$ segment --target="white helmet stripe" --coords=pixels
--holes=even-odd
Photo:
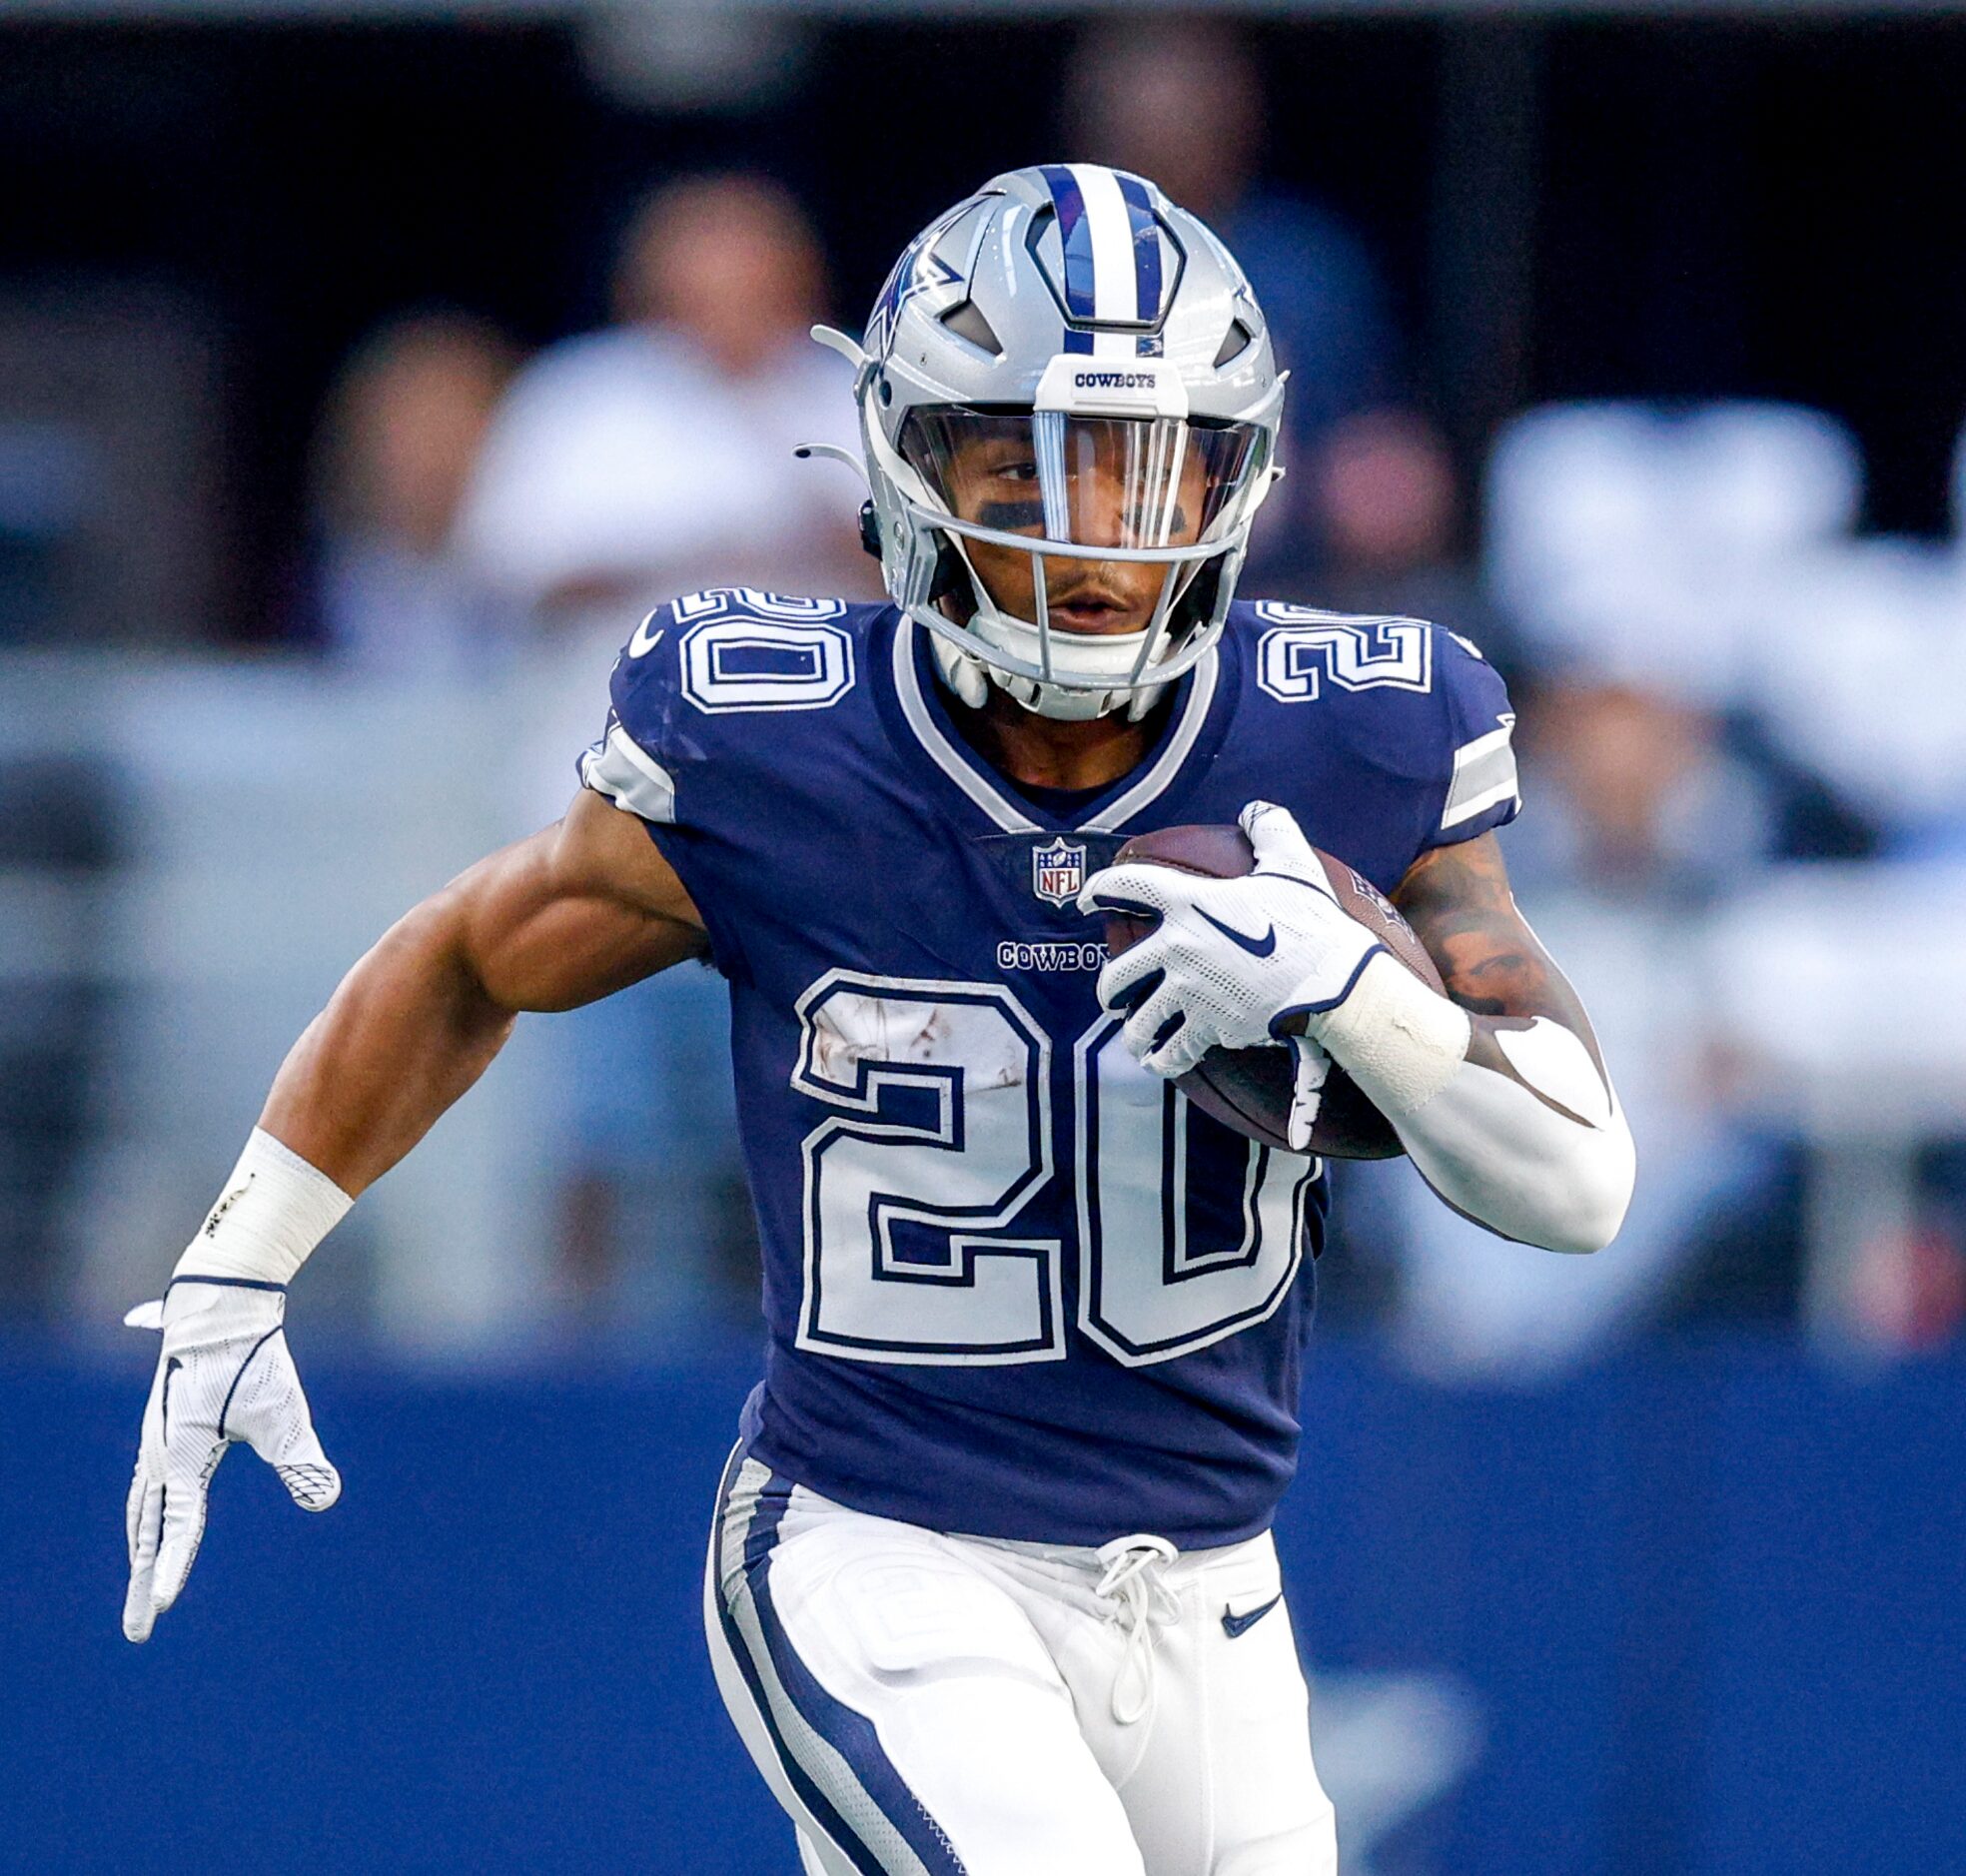
[[[1143,317],[1138,305],[1138,273],[1135,263],[1132,221],[1117,178],[1111,169],[1091,164],[1067,165],[1080,188],[1091,245],[1093,268],[1094,319],[1098,322],[1135,322]]]

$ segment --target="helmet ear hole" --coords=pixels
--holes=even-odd
[[[1189,583],[1176,603],[1171,623],[1182,639],[1214,615],[1226,557],[1219,555],[1206,562]]]
[[[1213,361],[1213,369],[1220,371],[1249,348],[1254,341],[1254,336],[1249,327],[1240,319],[1233,319],[1218,352]]]
[[[941,317],[941,324],[959,337],[995,358],[1003,355],[1003,346],[988,321],[973,300],[964,300]]]
[[[941,541],[935,569],[928,595],[929,604],[939,604],[942,599],[953,595],[973,609],[975,595],[963,557],[951,541],[944,536]]]

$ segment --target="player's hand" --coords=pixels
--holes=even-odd
[[[1325,1089],[1333,1068],[1332,1058],[1321,1044],[1307,1036],[1292,1036],[1286,1038],[1292,1054],[1293,1074],[1292,1103],[1288,1119],[1288,1139],[1292,1151],[1307,1153],[1312,1150],[1314,1129],[1322,1109]]]
[[[1122,1034],[1127,1048],[1151,1071],[1171,1078],[1187,1072],[1213,1047],[1246,1048],[1282,1040],[1277,1025],[1300,1012],[1316,1016],[1341,1004],[1380,945],[1371,932],[1342,909],[1327,883],[1322,866],[1291,813],[1267,802],[1252,802],[1238,818],[1256,853],[1254,872],[1222,880],[1141,862],[1102,870],[1087,881],[1077,904],[1082,912],[1121,910],[1157,917],[1155,928],[1104,967],[1097,982],[1098,999],[1109,1011],[1129,1011]]]
[[[172,1283],[163,1301],[141,1305],[125,1319],[128,1326],[163,1331],[162,1352],[143,1421],[139,1454],[126,1510],[131,1573],[123,1618],[125,1636],[140,1644],[181,1592],[203,1535],[209,1481],[230,1442],[245,1440],[275,1468],[297,1504],[312,1511],[327,1509],[340,1495],[341,1479],[319,1442],[284,1333],[285,1290],[183,1276]]]

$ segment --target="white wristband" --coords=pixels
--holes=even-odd
[[[284,1287],[321,1241],[347,1213],[354,1201],[338,1185],[271,1135],[255,1128],[222,1194],[178,1264],[174,1278],[214,1276]]]
[[[1350,1074],[1357,1085],[1389,1120],[1398,1121],[1418,1110],[1449,1084],[1466,1056],[1472,1033],[1471,1019],[1461,1007],[1432,989],[1390,954],[1382,951],[1370,958],[1350,994],[1334,1008],[1310,1019],[1306,1028]]]

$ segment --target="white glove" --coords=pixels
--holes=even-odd
[[[1106,868],[1087,881],[1078,902],[1080,911],[1130,911],[1159,918],[1154,930],[1103,968],[1096,986],[1100,1003],[1109,1010],[1131,1009],[1122,1033],[1127,1047],[1149,1070],[1170,1078],[1186,1073],[1213,1047],[1246,1048],[1279,1041],[1275,1026],[1291,1014],[1329,1012],[1350,995],[1370,957],[1384,949],[1368,928],[1343,910],[1327,883],[1322,865],[1289,811],[1273,804],[1252,801],[1238,818],[1256,853],[1256,870],[1245,876],[1219,880],[1148,862]]]
[[[1292,1036],[1287,1039],[1292,1053],[1293,1071],[1293,1099],[1288,1121],[1288,1138],[1292,1150],[1301,1153],[1310,1151],[1314,1129],[1322,1109],[1325,1088],[1333,1068],[1332,1057],[1319,1043],[1307,1037]]]
[[[139,1455],[126,1509],[131,1575],[122,1623],[129,1640],[143,1643],[183,1588],[204,1531],[209,1481],[229,1443],[243,1439],[276,1469],[297,1504],[310,1511],[326,1510],[340,1496],[341,1478],[322,1450],[284,1334],[285,1289],[278,1286],[193,1276],[174,1279],[163,1301],[141,1305],[124,1319],[131,1327],[163,1330],[163,1345],[142,1427]]]

